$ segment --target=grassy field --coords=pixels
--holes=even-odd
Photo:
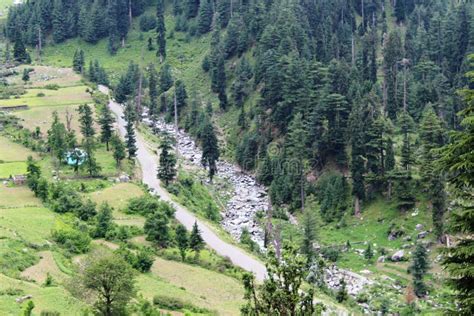
[[[24,174],[26,171],[26,163],[27,157],[31,155],[36,158],[37,156],[35,153],[22,146],[11,141],[8,138],[0,136],[0,179],[5,179],[11,176]],[[1,199],[0,202],[1,205]]]

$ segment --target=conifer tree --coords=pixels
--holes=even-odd
[[[136,152],[137,152],[135,131],[134,124],[136,120],[136,113],[132,103],[128,102],[125,107],[124,118],[126,122],[126,133],[125,137],[128,154],[128,158],[131,160],[136,157]]]
[[[95,146],[95,139],[94,141],[95,130],[93,125],[94,123],[92,110],[90,106],[86,104],[79,106],[78,110],[79,114],[80,129],[82,134],[84,138],[82,144],[87,155],[87,169],[90,176],[94,176],[98,174],[101,169],[96,160],[94,156]]]
[[[84,53],[82,49],[77,49],[74,54],[73,61],[73,70],[78,73],[83,73],[85,64],[85,58]]]
[[[126,158],[125,146],[120,138],[117,134],[113,134],[110,141],[113,152],[113,156],[116,163],[117,167],[121,167],[121,161]]]
[[[107,233],[111,230],[114,224],[113,221],[112,209],[110,205],[106,202],[103,202],[99,208],[96,221],[97,220],[94,234],[96,238],[102,238],[106,237]]]
[[[168,186],[169,182],[175,178],[177,172],[176,169],[176,164],[177,160],[172,150],[172,141],[169,135],[165,135],[162,139],[159,147],[160,149],[160,155],[159,162],[158,171],[157,175],[160,180],[164,181],[166,186]]]
[[[28,69],[24,69],[23,71],[22,80],[26,85],[27,83],[30,79],[29,71]]]
[[[15,60],[21,63],[27,62],[29,58],[29,56],[27,52],[20,32],[17,32],[17,35],[15,36],[13,52],[13,56]]]
[[[152,242],[158,246],[162,248],[166,248],[171,240],[170,233],[168,225],[169,221],[167,216],[161,212],[154,212],[148,216],[145,222],[144,229],[147,236],[147,240]]]
[[[425,275],[429,268],[427,249],[420,243],[418,243],[413,254],[413,261],[410,267],[410,271],[413,276],[413,283],[414,291],[417,297],[421,297],[425,296],[426,292],[426,286],[423,279]]]
[[[189,237],[189,248],[195,252],[195,257],[198,258],[199,256],[200,251],[204,248],[204,241],[201,235],[197,222],[195,222],[192,229],[191,233]]]
[[[453,290],[456,306],[455,310],[447,311],[452,315],[474,315],[474,276],[472,272],[472,262],[474,262],[474,241],[472,237],[474,230],[473,220],[474,216],[474,208],[472,204],[472,194],[474,186],[474,158],[472,151],[474,140],[474,89],[467,88],[460,91],[467,107],[458,114],[461,121],[462,130],[450,133],[450,142],[441,149],[439,162],[439,170],[448,174],[448,181],[451,186],[453,195],[458,199],[450,216],[450,234],[456,234],[457,238],[456,244],[444,250],[443,266],[449,275],[448,283]],[[471,71],[466,74],[471,83],[474,79],[474,73]],[[474,63],[474,55],[469,55],[471,69]]]
[[[100,137],[102,142],[106,144],[106,150],[109,151],[109,144],[113,135],[113,124],[115,121],[111,111],[107,105],[104,105],[101,110],[98,122],[101,128],[101,133]]]
[[[179,224],[178,224],[176,228],[176,232],[175,237],[176,235],[176,241],[178,245],[178,249],[180,250],[180,254],[183,262],[185,261],[186,257],[186,251],[189,247],[189,243],[187,230],[186,229],[183,225]]]
[[[157,34],[157,39],[156,37],[158,47],[157,51],[157,55],[160,59],[160,63],[162,63],[166,57],[166,30],[164,18],[164,1],[162,0],[158,0],[157,3],[157,26],[156,30]]]
[[[63,123],[60,122],[59,117],[56,111],[53,114],[53,121],[51,127],[48,131],[48,146],[50,151],[52,155],[60,161],[63,159],[67,149],[66,146],[66,141],[65,137],[66,133],[66,129]]]
[[[216,162],[218,161],[220,153],[219,152],[218,142],[214,130],[212,123],[206,118],[203,123],[201,134],[202,157],[201,162],[203,166],[208,168],[208,174],[211,182],[217,171],[217,167]]]
[[[373,252],[371,243],[369,242],[365,251],[364,252],[364,258],[369,261],[373,258],[374,254]]]
[[[303,216],[303,238],[302,245],[301,249],[302,253],[306,255],[308,263],[311,263],[315,255],[314,244],[317,238],[317,230],[316,232],[317,222],[316,217],[311,209],[305,209]]]
[[[204,34],[208,33],[211,29],[212,22],[213,20],[213,9],[210,0],[201,0],[200,2],[198,18],[197,25],[197,30],[198,34]]]
[[[352,115],[351,146],[351,164],[352,186],[352,192],[355,198],[354,207],[355,216],[360,216],[361,212],[361,203],[366,196],[364,176],[365,172],[365,147],[364,145],[365,141],[364,124],[362,114],[362,110],[360,106],[356,106]]]
[[[168,91],[173,85],[173,77],[171,71],[171,67],[169,64],[165,63],[161,68],[159,74],[159,81],[160,93],[163,93]]]
[[[148,88],[149,102],[150,100],[149,107],[149,116],[153,121],[155,118],[158,113],[158,74],[153,64],[150,64],[148,68]]]

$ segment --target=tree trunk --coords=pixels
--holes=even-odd
[[[359,197],[356,196],[355,199],[354,207],[355,211],[355,215],[356,217],[360,217],[361,213],[360,208],[360,201]]]

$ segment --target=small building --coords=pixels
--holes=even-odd
[[[21,186],[26,184],[27,178],[25,175],[14,175],[12,178],[13,183],[18,186]]]

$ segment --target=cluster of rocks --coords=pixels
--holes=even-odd
[[[260,211],[267,212],[269,205],[267,193],[264,187],[258,184],[254,177],[244,172],[237,166],[226,161],[220,160],[217,164],[217,168],[219,177],[225,180],[233,186],[233,191],[222,213],[222,226],[237,240],[239,240],[243,229],[247,229],[249,232],[253,241],[262,249],[264,245],[264,233],[256,221],[256,214]],[[154,129],[159,132],[165,132],[176,138],[176,143],[179,153],[184,159],[184,163],[196,167],[202,168],[201,162],[202,154],[201,150],[190,136],[182,130],[178,130],[177,137],[174,124],[167,124],[163,119],[159,119],[155,124]],[[144,122],[153,128],[153,122],[149,118],[144,118]]]
[[[347,270],[341,269],[334,265],[325,270],[325,281],[328,287],[334,290],[338,290],[340,287],[341,281],[344,280],[346,284],[346,288],[349,295],[355,296],[364,290],[368,286],[373,285],[373,281],[361,275]]]

